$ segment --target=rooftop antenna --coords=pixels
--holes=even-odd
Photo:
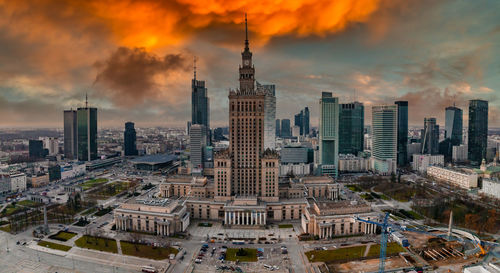
[[[245,13],[245,33],[246,37],[245,42],[245,49],[248,49],[249,47],[248,36],[247,21],[247,13]]]
[[[88,108],[88,94],[86,91],[85,102],[85,108]]]
[[[194,72],[194,80],[196,80],[196,56],[194,56],[193,68]]]

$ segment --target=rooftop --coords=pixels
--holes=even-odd
[[[153,155],[149,155],[140,157],[130,160],[133,164],[159,164],[171,162],[177,160],[178,156],[173,154],[157,154]]]

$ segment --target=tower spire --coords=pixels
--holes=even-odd
[[[248,35],[247,20],[247,13],[245,13],[245,33],[246,37],[245,42],[245,50],[248,50],[249,48]]]
[[[88,94],[86,91],[85,102],[85,108],[88,108]]]
[[[196,80],[196,56],[194,56],[193,65],[194,76],[194,80]]]

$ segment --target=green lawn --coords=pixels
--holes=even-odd
[[[108,208],[104,208],[98,211],[93,215],[95,216],[102,216],[112,211],[113,209],[110,207],[106,207]]]
[[[87,190],[101,184],[108,182],[108,179],[104,178],[99,178],[95,179],[86,181],[80,185],[83,189],[83,190]]]
[[[102,238],[85,235],[75,241],[75,245],[81,248],[85,248],[103,251],[115,253],[117,253],[117,247],[116,240],[112,239]],[[107,246],[106,244],[107,241]]]
[[[358,192],[362,191],[362,190],[359,186],[355,185],[347,185],[347,188],[351,190],[351,191]]]
[[[21,200],[23,201],[19,201],[17,204],[22,206],[33,207],[41,206],[43,204],[39,203],[29,200]]]
[[[41,246],[45,247],[62,251],[68,251],[73,247],[60,244],[44,241],[40,241],[39,240],[38,245]]]
[[[327,263],[334,262],[338,260],[346,260],[357,259],[363,257],[367,246],[355,246],[353,247],[349,247],[330,250],[315,250],[306,252],[305,254],[308,258],[310,262],[323,262]]]
[[[278,227],[281,228],[293,228],[293,225],[291,224],[279,224]]]
[[[22,206],[15,206],[11,204],[10,204],[2,211],[1,215],[4,216],[8,216],[24,211],[28,209]]]
[[[11,232],[11,228],[10,225],[5,225],[1,227],[0,226],[0,230],[5,232],[9,233]]]
[[[90,208],[81,213],[81,215],[82,215],[86,216],[91,214],[95,212],[96,210],[97,212],[97,208],[95,207],[91,207],[93,208]]]
[[[395,242],[392,242],[387,244],[387,248],[386,253],[388,255],[394,254],[402,252],[405,252],[405,250],[402,246]],[[376,257],[380,256],[380,244],[376,244],[378,245],[373,245],[371,246],[369,251],[368,252],[368,256],[371,257]]]
[[[120,241],[121,248],[124,255],[128,255],[158,260],[168,259],[171,253],[175,254],[179,253],[177,249],[170,247],[169,248],[159,247],[154,248],[154,247],[147,245],[140,244],[136,244],[129,242],[124,241]]]
[[[246,255],[244,256],[238,256],[236,255],[238,250],[238,248],[228,248],[226,254],[226,260],[229,261],[234,261],[238,260],[241,262],[256,262],[257,260],[257,249],[249,248],[244,248],[245,252],[246,250]]]
[[[198,226],[201,227],[212,227],[213,224],[211,223],[201,222],[203,223],[198,223]]]
[[[48,237],[51,239],[62,241],[67,241],[71,239],[72,238],[78,234],[71,232],[59,231],[58,233],[50,236]]]

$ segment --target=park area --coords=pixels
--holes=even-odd
[[[58,240],[60,241],[64,241],[64,242],[69,240],[78,234],[75,234],[77,233],[63,231],[59,231],[59,232],[53,235],[49,236],[50,239]]]
[[[118,253],[116,240],[112,239],[105,238],[86,235],[82,236],[82,237],[75,241],[75,245],[81,248],[85,248],[114,253]]]
[[[79,186],[81,186],[83,190],[87,190],[97,186],[100,185],[104,184],[104,183],[108,182],[108,179],[104,178],[96,178],[98,179],[94,179],[86,181]]]
[[[343,262],[353,260],[371,258],[378,257],[380,254],[380,244],[373,244],[375,245],[367,246],[363,245],[359,246],[346,247],[342,248],[327,250],[314,250],[306,252],[305,254],[308,258],[310,262],[324,262],[328,264],[330,263]],[[395,242],[387,243],[387,256],[397,255],[398,253],[406,251],[405,249]],[[367,253],[366,252],[366,247],[370,247]]]
[[[67,252],[68,251],[73,247],[69,246],[45,241],[41,240],[43,241],[39,241],[38,244],[40,246],[53,249]]]
[[[256,262],[257,260],[257,249],[249,248],[228,248],[226,254],[226,260],[229,261],[237,261],[237,260],[241,262]]]
[[[178,250],[174,248],[170,247],[157,247],[149,245],[142,244],[129,242],[125,241],[120,241],[122,252],[125,255],[135,256],[145,258],[157,260],[161,260],[169,258],[169,254],[177,254]]]
[[[129,182],[119,181],[115,181],[115,182],[104,184],[98,185],[92,188],[87,194],[91,197],[98,199],[103,200],[108,198],[119,194],[129,189],[130,185],[130,183]]]

